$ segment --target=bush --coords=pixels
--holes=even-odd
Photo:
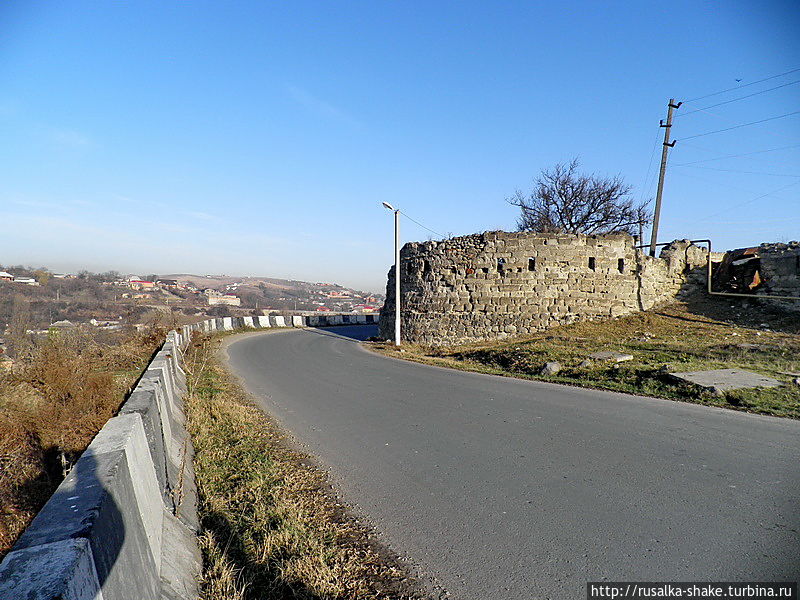
[[[26,358],[15,362],[14,372],[0,375],[0,517],[0,559],[5,554],[39,509],[48,499],[69,469],[106,421],[115,414],[129,390],[164,337],[164,329],[156,327],[143,332],[131,332],[109,338],[106,333],[82,329],[52,332],[46,339],[39,340]]]

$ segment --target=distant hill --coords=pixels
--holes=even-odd
[[[223,293],[235,294],[241,298],[244,306],[282,310],[315,310],[319,305],[335,310],[348,312],[358,305],[379,306],[383,304],[384,295],[354,289],[334,283],[320,282],[313,283],[303,281],[264,277],[242,277],[223,275],[200,275],[179,273],[159,275],[160,279],[175,279],[180,284],[188,283],[201,290],[210,288]]]
[[[160,285],[146,289],[130,286],[126,275],[114,271],[98,274],[82,271],[70,277],[56,276],[45,268],[33,269],[28,267],[0,265],[0,271],[6,271],[14,277],[34,278],[39,285],[32,285],[0,279],[0,339],[13,320],[18,328],[35,330],[42,329],[59,320],[68,320],[74,323],[86,323],[93,319],[100,321],[117,321],[127,325],[147,321],[149,314],[179,314],[181,319],[197,319],[207,316],[251,315],[273,310],[289,314],[296,312],[324,310],[342,312],[371,312],[380,308],[384,299],[383,295],[357,290],[333,283],[310,282],[264,277],[237,277],[224,275],[166,274],[159,275],[142,273],[136,276],[147,279],[176,280],[179,286]],[[211,306],[208,295],[200,293],[209,287],[223,294],[237,296],[240,300],[236,306]],[[187,287],[190,283],[196,290]]]

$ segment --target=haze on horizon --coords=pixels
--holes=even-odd
[[[518,189],[526,190],[540,170],[579,155],[585,171],[623,176],[639,197],[653,197],[667,99],[690,100],[731,88],[743,89],[690,102],[677,111],[659,238],[713,238],[716,250],[800,238],[800,112],[800,14],[793,0],[704,4],[682,0],[670,4],[579,1],[554,4],[467,2],[234,4],[41,2],[0,6],[0,179],[0,264],[46,266],[57,271],[102,271],[246,275],[338,283],[367,291],[383,292],[392,255],[392,218],[379,204],[389,201],[428,229],[406,219],[402,224],[403,242],[515,227],[516,210],[503,201]]]

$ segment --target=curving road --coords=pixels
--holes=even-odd
[[[231,366],[268,413],[277,418],[329,471],[342,496],[374,524],[390,547],[416,564],[432,587],[440,586],[455,599],[584,598],[586,580],[690,581],[797,580],[800,575],[800,422],[688,404],[440,369],[379,356],[363,349],[355,339],[375,334],[373,327],[343,327],[324,330],[290,330],[239,338],[227,347]]]

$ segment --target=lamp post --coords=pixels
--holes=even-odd
[[[401,343],[400,299],[400,279],[399,266],[400,258],[399,217],[400,211],[387,202],[382,202],[382,205],[387,209],[394,212],[395,238],[394,236],[395,266],[395,346],[399,347]]]

